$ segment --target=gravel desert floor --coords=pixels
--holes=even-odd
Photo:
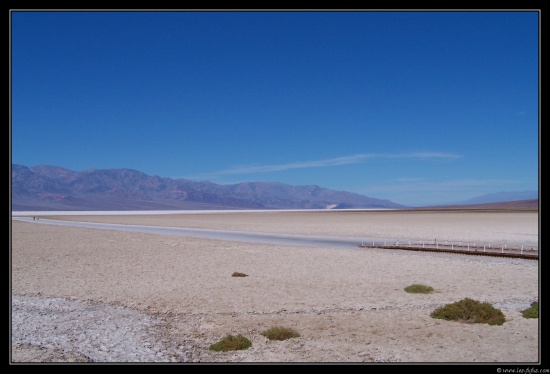
[[[346,363],[423,363],[540,364],[541,337],[539,319],[525,319],[521,312],[539,299],[539,260],[522,259],[354,247],[350,249],[253,243],[39,224],[11,219],[11,364],[58,362],[69,363]],[[539,212],[375,212],[298,212],[65,216],[47,218],[83,221],[313,235],[392,238],[418,240],[465,240],[538,245],[539,241]],[[431,318],[434,309],[465,298],[488,302],[501,309],[507,319],[503,325],[469,324]],[[219,352],[209,350],[209,346],[230,334],[246,336],[253,344],[246,350]],[[273,326],[291,327],[301,336],[283,341],[270,341],[260,333]],[[418,283],[432,286],[436,291],[430,294],[409,294],[403,288]],[[247,277],[232,277],[233,272],[245,273]]]

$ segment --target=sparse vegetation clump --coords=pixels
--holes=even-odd
[[[280,326],[274,326],[262,332],[261,334],[270,340],[278,340],[280,341],[298,337],[301,335],[296,331],[294,329]]]
[[[430,314],[432,318],[442,319],[467,323],[486,323],[490,325],[502,325],[505,321],[505,317],[501,310],[495,308],[490,304],[486,302],[483,303],[469,298],[464,299],[459,301],[442,307],[435,310]]]
[[[426,294],[433,293],[434,291],[433,287],[421,284],[412,284],[404,289],[406,292],[411,293],[417,293]]]
[[[252,346],[252,342],[244,336],[240,335],[232,336],[234,335],[227,335],[216,343],[210,345],[209,350],[216,351],[226,352],[227,351],[244,350],[249,348]]]
[[[539,305],[538,301],[532,302],[530,308],[523,310],[522,313],[524,318],[538,318],[539,314]]]
[[[232,275],[232,277],[247,277],[248,275],[244,273],[238,272],[234,272]]]

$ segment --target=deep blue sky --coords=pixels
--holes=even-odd
[[[28,166],[55,165],[77,171],[89,169],[128,168],[163,177],[210,181],[221,184],[249,181],[275,181],[296,185],[312,185],[354,192],[407,205],[431,205],[465,200],[483,194],[504,191],[539,190],[539,11],[348,12],[41,12],[11,11],[11,163]]]

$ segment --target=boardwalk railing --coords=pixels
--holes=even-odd
[[[427,241],[391,240],[366,240],[361,242],[360,247],[383,248],[389,248],[446,252],[451,252],[477,254],[497,255],[499,254],[508,256],[528,258],[538,258],[538,245],[529,244],[489,243],[470,242],[460,241],[437,241],[439,240]]]

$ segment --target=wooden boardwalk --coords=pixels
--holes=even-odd
[[[537,260],[539,259],[538,249],[529,248],[525,249],[521,247],[519,248],[510,247],[506,248],[503,246],[499,248],[493,247],[487,248],[487,246],[483,247],[479,247],[449,244],[438,244],[414,243],[405,241],[401,243],[397,242],[395,244],[383,243],[366,243],[364,242],[359,245],[360,248],[376,248],[431,252],[448,253],[485,256],[517,258]]]

